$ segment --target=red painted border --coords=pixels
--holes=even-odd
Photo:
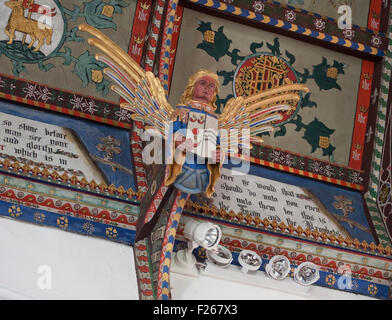
[[[370,107],[371,93],[374,78],[375,68],[375,63],[365,60],[362,61],[362,66],[359,91],[358,93],[357,106],[350,153],[349,167],[358,170],[360,170],[362,166],[365,144],[365,139]],[[371,0],[368,16],[368,28],[379,33],[380,29],[382,0]]]
[[[141,300],[151,300],[155,299],[154,295],[153,282],[151,277],[152,271],[150,266],[148,249],[146,244],[147,240],[145,239],[135,243],[134,247],[135,257],[135,263],[137,272],[139,289],[139,296]]]
[[[374,31],[378,32],[380,31],[381,17],[382,0],[371,0],[370,6],[369,7],[368,24],[368,28]]]
[[[153,71],[154,63],[156,54],[156,50],[158,46],[159,35],[161,26],[161,22],[163,18],[164,9],[165,5],[165,0],[156,0],[156,2],[152,18],[152,21],[150,26],[150,30],[147,43],[147,47],[145,59],[144,69],[147,71]]]
[[[349,167],[353,169],[360,170],[362,165],[363,156],[365,139],[370,103],[374,72],[375,68],[375,64],[371,61],[363,60],[360,81],[360,85],[357,102],[357,107],[353,132],[351,149],[350,154]]]
[[[152,0],[144,0],[142,1],[138,1],[134,16],[133,27],[131,35],[130,45],[129,46],[128,55],[132,57],[136,62],[140,64],[142,59],[143,47],[145,43],[149,19],[151,12]]]
[[[350,153],[349,167],[357,170],[361,170],[364,151],[365,138],[367,126],[369,111],[371,96],[371,92],[374,78],[375,68],[375,63],[365,60],[362,61],[362,66],[360,82],[360,86],[358,94],[356,115],[355,116],[355,121],[352,139],[352,143]],[[368,29],[378,32],[380,31],[382,0],[371,0],[368,17]]]
[[[132,222],[128,222],[128,216],[121,211],[115,219],[111,217],[110,210],[100,209],[99,213],[93,214],[90,209],[96,207],[93,205],[81,205],[77,210],[72,202],[63,201],[60,206],[56,205],[56,199],[53,199],[45,195],[45,199],[41,202],[38,201],[38,195],[34,193],[27,193],[21,198],[17,195],[18,191],[13,187],[5,187],[3,192],[0,193],[0,198],[5,201],[12,203],[13,202],[27,203],[30,207],[35,206],[49,211],[54,210],[58,213],[64,212],[68,215],[70,214],[76,217],[80,217],[84,219],[91,219],[109,225],[120,223],[128,226],[130,230],[133,230],[129,227],[136,227],[136,221]]]

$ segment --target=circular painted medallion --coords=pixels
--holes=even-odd
[[[2,18],[0,21],[0,51],[13,60],[24,63],[35,63],[46,60],[54,53],[59,50],[62,45],[66,28],[66,20],[61,6],[57,0],[0,0],[0,14]]]
[[[275,88],[283,85],[299,83],[298,78],[293,68],[287,61],[280,57],[267,53],[256,53],[245,58],[239,65],[236,70],[234,75],[233,88],[234,96],[250,96],[266,90]],[[301,100],[300,100],[296,107],[282,114],[283,116],[282,120],[273,123],[273,126],[277,127],[289,121],[297,114]]]

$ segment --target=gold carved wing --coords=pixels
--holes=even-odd
[[[304,84],[287,84],[246,97],[239,97],[230,99],[226,105],[222,113],[218,119],[221,138],[221,146],[227,146],[229,153],[237,153],[238,145],[247,148],[251,148],[250,143],[259,142],[263,141],[258,135],[264,132],[270,132],[274,130],[273,123],[283,120],[283,113],[291,112],[295,111],[301,98],[301,92],[307,93],[309,90]]]
[[[158,132],[162,137],[166,138],[167,132],[171,117],[174,111],[173,107],[167,101],[165,92],[158,78],[155,77],[153,73],[144,70],[125,52],[115,43],[104,34],[95,28],[87,24],[81,24],[78,29],[89,33],[94,37],[87,40],[89,44],[99,49],[102,52],[95,55],[96,60],[105,63],[108,67],[104,69],[104,73],[113,80],[115,84],[110,88],[126,101],[120,104],[121,107],[132,112],[132,118],[142,120],[146,123],[146,129],[151,129]]]

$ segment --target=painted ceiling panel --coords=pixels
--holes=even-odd
[[[2,73],[47,85],[64,90],[69,90],[98,98],[105,98],[111,101],[118,101],[117,97],[109,91],[110,82],[102,76],[103,65],[94,59],[95,52],[87,43],[87,35],[78,31],[77,26],[81,23],[87,23],[102,30],[123,49],[127,51],[131,37],[131,31],[136,4],[136,0],[105,2],[101,0],[79,1],[37,0],[35,4],[52,10],[46,14],[40,14],[33,10],[29,14],[27,9],[20,5],[16,6],[17,1],[0,0],[0,14],[2,18],[0,22],[0,68]],[[42,32],[36,26],[39,21],[46,26]],[[32,25],[33,31],[25,30],[24,24]],[[10,39],[9,30],[13,37],[12,44]],[[14,28],[8,29],[10,23]],[[27,16],[32,20],[26,20]]]
[[[350,158],[350,150],[361,74],[362,60],[336,52],[301,42],[265,31],[235,23],[227,20],[206,15],[186,8],[173,73],[170,100],[173,105],[177,103],[189,76],[201,67],[215,71],[220,75],[221,89],[218,102],[219,113],[229,98],[243,93],[238,91],[235,82],[249,76],[246,71],[257,62],[263,69],[254,66],[255,72],[259,72],[258,79],[254,79],[255,86],[262,86],[268,76],[287,74],[295,82],[305,83],[311,92],[303,97],[301,107],[295,117],[281,126],[277,126],[275,132],[269,136],[263,135],[265,144],[304,155],[333,162],[342,165],[348,165]],[[264,79],[259,78],[263,73]]]

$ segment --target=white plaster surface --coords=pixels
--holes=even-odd
[[[0,217],[0,299],[57,299],[61,300],[76,299],[96,300],[101,299],[119,299],[138,300],[138,294],[133,252],[131,247],[95,238],[84,236],[47,227],[43,227]],[[267,278],[262,271],[255,274],[243,274],[237,265],[222,269],[210,264],[204,272],[196,277],[182,274],[173,263],[171,274],[172,299],[181,300],[322,300],[336,299],[340,300],[371,299],[367,297],[314,286],[308,289],[298,285],[291,279],[277,281]],[[39,266],[50,266],[52,278],[52,289],[39,289],[39,282],[42,275],[39,271]]]
[[[133,251],[132,247],[90,237],[84,236],[47,227],[42,227],[31,224],[0,218],[0,299],[138,299],[138,294]],[[50,266],[52,281],[52,289],[39,289],[40,277],[49,273],[39,270],[39,266]]]

